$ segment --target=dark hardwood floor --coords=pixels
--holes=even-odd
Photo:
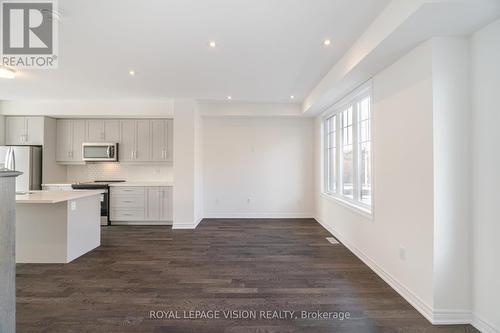
[[[102,232],[102,246],[69,264],[18,264],[17,269],[17,329],[18,333],[33,332],[225,332],[231,333],[260,332],[478,332],[470,326],[433,326],[382,280],[342,245],[331,245],[325,238],[330,234],[312,219],[248,220],[230,220],[206,219],[195,231],[173,230],[169,227],[153,226],[132,227],[128,226],[103,227]],[[202,311],[227,310],[256,311],[257,319],[236,320],[224,319],[150,319],[150,311],[178,311],[177,316],[183,316],[182,311],[198,310]],[[301,311],[319,311],[350,313],[350,319],[300,319]],[[260,311],[296,311],[297,319],[264,319],[259,317]]]

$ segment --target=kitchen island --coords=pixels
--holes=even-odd
[[[27,194],[16,195],[16,263],[67,263],[92,250],[100,245],[100,206],[101,190],[74,190],[72,191],[34,191]]]

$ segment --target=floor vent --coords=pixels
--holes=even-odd
[[[336,245],[334,244],[339,244],[339,242],[333,237],[326,237],[326,238],[330,243]]]

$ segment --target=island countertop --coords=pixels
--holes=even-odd
[[[173,181],[135,181],[127,182],[129,181],[125,182],[111,183],[108,185],[111,187],[172,187],[173,185]]]
[[[103,193],[103,190],[75,190],[71,191],[31,191],[26,194],[16,194],[16,202],[21,204],[25,203],[30,204],[52,204],[72,200],[74,200]]]

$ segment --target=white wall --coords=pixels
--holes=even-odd
[[[205,207],[206,217],[313,217],[313,179],[314,175],[313,164],[313,119],[309,118],[232,117],[204,117],[203,150]]]
[[[373,78],[373,127],[374,159],[374,218],[370,219],[320,194],[321,188],[320,119],[316,120],[316,168],[317,220],[321,223],[349,247],[416,307],[430,318],[433,302],[433,152],[433,126],[432,53],[431,42],[426,42],[416,48]],[[400,247],[406,251],[406,260],[399,259]]]
[[[165,117],[173,115],[173,107],[174,101],[170,99],[164,100],[64,100],[32,101],[28,100],[24,101],[0,101],[0,109],[2,114],[7,115],[40,115],[58,117],[120,117],[124,118],[129,117]]]
[[[204,127],[203,120],[199,111],[195,113],[194,122],[194,165],[195,199],[194,197],[195,203],[195,220],[197,225],[204,217],[204,209],[203,172],[204,165],[203,162],[203,131]]]
[[[200,113],[204,116],[248,116],[253,117],[258,116],[265,117],[288,116],[296,117],[301,115],[301,105],[297,103],[254,103],[231,101],[218,102],[216,101],[203,101],[199,103]]]
[[[173,209],[174,213],[173,226],[174,229],[191,229],[196,227],[202,217],[197,213],[201,210],[199,200],[201,200],[198,191],[201,191],[198,172],[200,169],[200,154],[198,141],[200,128],[199,121],[198,105],[196,101],[192,100],[176,100],[174,108],[174,163],[173,168],[174,176],[174,186]]]
[[[433,110],[433,124],[434,196],[434,313],[454,313],[457,317],[460,313],[466,322],[471,315],[471,242],[470,238],[471,228],[471,158],[471,131],[470,127],[471,117],[469,65],[469,39],[465,37],[432,38]]]
[[[484,332],[500,332],[500,266],[497,261],[500,253],[500,220],[498,207],[500,203],[500,132],[498,128],[500,124],[500,110],[499,106],[500,86],[500,20],[497,20],[473,35],[471,39],[472,78],[473,88],[473,158],[474,163],[473,172],[473,273],[473,306],[476,325],[482,328]]]

